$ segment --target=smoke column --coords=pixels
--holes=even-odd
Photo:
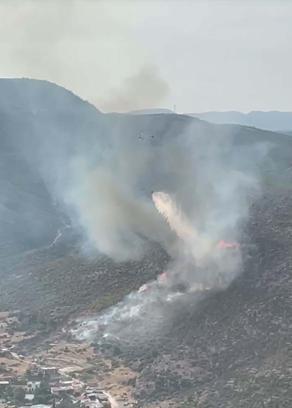
[[[258,185],[256,170],[253,164],[258,162],[261,150],[234,145],[233,135],[222,132],[215,135],[196,123],[178,134],[172,129],[154,144],[147,135],[137,139],[126,133],[118,138],[111,137],[111,149],[100,165],[89,168],[85,165],[81,173],[79,165],[76,170],[78,183],[74,185],[74,203],[79,211],[81,223],[85,226],[98,249],[118,260],[138,258],[148,242],[157,242],[170,256],[171,260],[166,270],[159,271],[167,278],[165,283],[161,278],[147,283],[141,291],[131,293],[120,302],[94,318],[82,323],[75,331],[78,338],[110,339],[125,344],[133,342],[145,342],[145,338],[155,337],[183,304],[196,301],[206,294],[206,289],[215,289],[227,287],[241,269],[241,247],[227,244],[240,239],[240,227],[248,215],[250,194],[257,192]],[[165,118],[142,117],[152,130],[164,124]]]

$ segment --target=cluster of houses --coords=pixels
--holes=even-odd
[[[24,356],[16,353],[14,343],[19,322],[18,317],[18,313],[0,312],[0,408],[68,408],[72,407],[81,408],[111,408],[111,404],[107,395],[102,389],[90,387],[77,377],[73,367],[66,367],[59,369],[55,367],[40,365],[44,362],[36,360],[34,362],[26,360]]]
[[[73,378],[63,374],[55,367],[42,367],[32,366],[29,370],[24,378],[18,379],[7,379],[0,381],[0,408],[11,408],[15,407],[28,408],[56,408],[66,401],[65,407],[71,406],[78,408],[111,408],[111,404],[107,395],[102,389],[91,387],[87,385],[79,379]],[[6,395],[5,392],[8,388],[16,390],[23,390],[23,400],[18,402],[12,399],[2,398]],[[39,403],[39,396],[42,390],[42,404]]]

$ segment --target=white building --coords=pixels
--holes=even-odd
[[[39,381],[30,381],[26,383],[25,389],[26,393],[31,394],[32,394],[37,390],[35,389],[40,388],[41,382]]]

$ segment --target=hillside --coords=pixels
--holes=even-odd
[[[171,258],[159,243],[144,239],[143,244],[147,249],[141,259],[131,259],[123,262],[100,253],[88,256],[84,250],[83,231],[76,219],[76,214],[67,203],[63,194],[71,180],[71,162],[76,156],[88,159],[91,164],[110,158],[111,147],[118,141],[118,154],[125,146],[137,154],[138,166],[142,165],[140,153],[149,152],[151,167],[147,162],[138,184],[134,178],[133,187],[147,204],[151,199],[151,191],[175,191],[178,185],[176,177],[184,168],[174,168],[172,176],[155,158],[157,154],[173,143],[183,142],[182,134],[200,134],[209,147],[216,140],[228,137],[230,145],[227,155],[257,145],[262,161],[253,163],[261,183],[261,194],[251,197],[251,212],[244,226],[240,240],[243,250],[242,274],[225,290],[210,293],[198,300],[187,293],[175,308],[166,309],[166,318],[158,322],[162,329],[155,338],[145,336],[143,343],[119,344],[101,344],[98,338],[94,340],[97,352],[101,352],[116,364],[125,364],[137,374],[130,385],[141,407],[157,406],[168,400],[178,407],[224,407],[261,408],[290,407],[292,399],[291,354],[292,350],[291,337],[292,203],[291,199],[292,171],[292,141],[291,136],[244,126],[211,124],[189,116],[170,114],[140,115],[102,114],[92,106],[67,90],[44,81],[1,79],[0,85],[0,184],[2,193],[0,199],[0,279],[0,306],[2,310],[19,309],[34,321],[37,315],[38,327],[49,333],[66,325],[68,318],[99,313],[162,272]],[[121,175],[128,174],[127,161],[122,160]],[[245,162],[234,161],[234,170],[245,168]],[[131,168],[129,182],[134,175]],[[181,196],[186,193],[182,187]]]
[[[80,138],[85,122],[90,128],[90,122],[96,122],[98,112],[90,105],[82,101],[71,93],[55,85],[44,81],[18,80],[12,80],[0,79],[0,155],[1,159],[0,180],[1,185],[0,212],[0,219],[1,225],[0,240],[1,246],[23,245],[27,248],[34,248],[47,242],[55,237],[58,229],[63,224],[59,213],[55,207],[56,201],[48,192],[48,178],[44,179],[41,164],[43,160],[39,150],[45,151],[49,155],[49,150],[53,145],[56,152],[67,137],[73,141],[74,136]]]

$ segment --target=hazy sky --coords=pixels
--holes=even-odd
[[[175,103],[179,112],[196,112],[208,110],[292,110],[292,0],[234,0],[230,1],[162,0],[110,0],[106,1],[92,0],[0,0],[0,77],[26,77],[46,79],[67,87],[104,110],[125,110],[158,106],[172,108]]]

